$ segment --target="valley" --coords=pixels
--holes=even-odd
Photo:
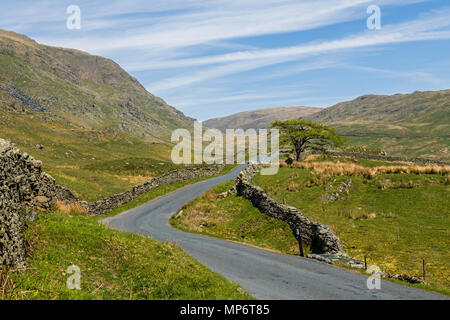
[[[71,189],[80,197],[89,201],[126,190],[139,183],[173,169],[170,159],[171,144],[170,139],[171,131],[176,128],[186,128],[192,125],[193,120],[167,104],[161,99],[147,92],[140,83],[111,60],[76,50],[51,47],[39,44],[25,36],[12,32],[0,30],[0,106],[2,110],[0,117],[0,137],[10,140],[23,150],[43,161],[46,171],[54,176],[59,183]]]
[[[367,95],[326,108],[306,107],[285,107],[253,110],[202,122],[205,128],[232,129],[266,129],[276,120],[314,121],[312,139],[325,138],[311,148],[320,147],[300,161],[288,161],[292,147],[285,145],[280,170],[274,175],[257,175],[248,182],[263,195],[252,202],[237,191],[235,178],[245,176],[246,165],[226,165],[208,176],[195,172],[184,176],[181,169],[211,169],[208,164],[176,165],[170,155],[174,147],[170,136],[176,128],[192,131],[194,120],[151,93],[114,61],[77,50],[46,46],[18,33],[0,30],[0,138],[13,142],[18,148],[5,148],[0,155],[4,162],[0,184],[0,228],[2,254],[21,247],[25,268],[19,272],[6,263],[0,274],[3,299],[328,299],[340,298],[397,299],[441,298],[449,294],[449,170],[450,90],[417,92],[389,96]],[[333,266],[299,257],[299,244],[293,233],[295,222],[308,226],[304,254],[322,254],[328,257],[331,251],[318,252],[317,248],[334,248],[347,259],[365,260],[382,268],[385,278],[395,278],[397,283],[383,282],[387,289],[374,293],[365,288],[366,270],[354,270],[345,263]],[[66,289],[66,267],[71,264],[82,267],[85,281],[81,292]],[[362,159],[355,156],[335,156],[327,151],[422,158],[417,162]],[[176,178],[152,185],[152,180],[174,172]],[[254,204],[262,199],[273,205],[263,212]],[[59,198],[52,188],[72,193],[76,197]],[[325,140],[334,136],[339,143],[343,135],[346,144],[327,145]],[[399,280],[412,278],[420,283],[402,287]],[[101,199],[99,211],[90,211],[88,204]],[[421,279],[422,261],[427,268],[427,279]],[[134,192],[147,182],[144,192]],[[426,160],[441,160],[440,166]],[[11,174],[21,168],[25,174]],[[443,294],[438,296],[418,288]],[[274,269],[273,260],[281,267]]]

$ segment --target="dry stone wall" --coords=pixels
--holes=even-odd
[[[88,204],[88,210],[89,214],[97,215],[105,213],[119,206],[127,203],[135,199],[141,195],[161,186],[195,178],[213,176],[220,173],[224,168],[223,164],[211,167],[198,167],[175,170],[167,173],[135,187],[131,190],[118,194],[106,197],[102,199]]]
[[[288,223],[294,234],[296,229],[300,229],[301,238],[303,242],[311,246],[312,251],[316,253],[337,254],[344,254],[343,248],[337,236],[332,232],[328,226],[315,222],[310,221],[305,215],[296,208],[279,203],[273,199],[261,188],[252,184],[252,180],[258,171],[258,167],[252,163],[247,168],[240,173],[236,180],[236,190],[238,195],[250,200],[255,207],[265,214]]]
[[[0,139],[0,266],[20,269],[25,266],[25,249],[23,231],[27,221],[31,217],[35,216],[34,210],[47,211],[51,209],[53,204],[56,200],[72,203],[78,203],[87,209],[90,214],[101,214],[133,200],[143,194],[157,187],[174,183],[180,181],[200,177],[212,176],[221,172],[224,166],[220,165],[209,167],[202,167],[188,168],[172,171],[135,187],[129,191],[107,197],[98,201],[90,203],[80,200],[69,190],[57,184],[51,176],[42,171],[42,163],[26,153],[21,151],[8,141]]]
[[[27,219],[32,214],[32,210],[48,210],[51,206],[52,201],[56,198],[62,198],[73,201],[78,200],[69,190],[57,185],[54,179],[42,171],[42,163],[36,160],[25,152],[22,152],[11,143],[5,140],[0,139],[0,265],[21,268],[25,266],[25,254],[23,234],[23,229]]]

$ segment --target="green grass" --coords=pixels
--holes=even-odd
[[[258,209],[254,208],[250,201],[234,195],[224,198],[220,198],[219,194],[227,190],[232,186],[233,182],[226,182],[212,189],[185,206],[180,217],[173,216],[170,221],[171,225],[182,230],[239,242],[288,254],[298,254],[298,243],[295,239],[290,228],[286,223],[260,213]],[[305,251],[310,250],[305,247]]]
[[[346,137],[348,144],[358,146],[370,146],[376,148],[380,148],[388,153],[389,156],[396,156],[412,158],[417,157],[435,160],[450,161],[449,151],[450,145],[450,139],[443,137],[416,137],[412,138],[408,137],[401,137],[397,138],[391,137],[382,137],[372,136],[357,137]]]
[[[184,186],[207,179],[205,177],[188,180],[157,188],[122,206],[104,215],[98,216],[70,215],[54,212],[47,214],[40,214],[38,221],[30,225],[26,232],[26,236],[30,254],[27,260],[28,266],[26,273],[9,274],[16,288],[8,294],[8,299],[253,299],[244,289],[206,268],[173,244],[155,241],[148,237],[114,230],[99,224],[98,220],[131,209]],[[82,274],[81,291],[67,289],[65,284],[68,276],[64,274],[67,267],[73,264],[80,266]],[[223,175],[235,167],[230,165],[223,170]]]
[[[341,240],[346,251],[354,258],[361,259],[366,255],[370,264],[379,265],[383,271],[391,273],[404,273],[417,276],[422,276],[422,259],[426,259],[427,269],[427,288],[435,289],[449,293],[450,283],[450,244],[448,233],[450,226],[450,209],[449,194],[450,188],[444,177],[439,175],[391,174],[378,176],[371,180],[366,180],[362,177],[337,177],[326,185],[331,184],[336,191],[341,182],[351,178],[353,182],[353,187],[348,194],[342,193],[340,200],[333,202],[324,201],[322,197],[326,192],[323,185],[308,186],[313,175],[306,169],[281,168],[276,176],[257,176],[254,182],[262,187],[276,199],[298,208],[311,219],[331,226]],[[387,186],[383,190],[380,186]]]
[[[149,192],[142,195],[130,202],[120,206],[99,217],[102,218],[119,214],[125,211],[130,210],[146,203],[154,199],[186,186],[192,184],[212,178],[213,177],[201,177],[197,178],[178,182],[168,185],[164,185],[152,190]],[[236,167],[236,165],[228,165],[216,176],[226,174]]]
[[[32,224],[25,233],[32,253],[28,259],[28,270],[22,274],[9,274],[16,287],[7,298],[18,299],[252,299],[242,288],[210,270],[195,260],[174,244],[158,242],[139,235],[113,230],[99,224],[96,217],[89,217],[75,214],[67,215],[56,212],[41,214],[38,221]],[[66,281],[69,275],[65,274],[67,267],[74,264],[81,268],[81,290],[69,290],[66,286]]]
[[[3,112],[0,116],[0,138],[8,139],[15,143],[21,151],[26,152],[35,158],[42,161],[44,170],[55,178],[58,184],[68,188],[83,200],[94,201],[106,196],[127,190],[134,186],[175,168],[181,168],[181,166],[174,166],[170,161],[170,155],[171,145],[166,143],[150,143],[144,140],[125,135],[112,138],[99,131],[89,131],[90,135],[85,134],[89,132],[80,129],[73,131],[57,121],[52,121],[43,115],[45,121],[40,121],[35,118],[31,119],[23,115],[13,115]],[[40,150],[35,147],[36,143],[43,145],[44,149]],[[15,126],[9,126],[12,121]]]

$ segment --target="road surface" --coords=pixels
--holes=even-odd
[[[196,198],[206,191],[219,184],[235,178],[245,165],[241,165],[226,175],[209,179],[183,188],[116,216],[105,219],[104,223],[115,229],[151,236],[155,240],[175,242],[193,257],[214,271],[245,288],[250,294],[259,299],[445,299],[445,297],[422,290],[382,281],[380,290],[369,290],[366,285],[367,277],[360,274],[309,259],[300,257],[280,254],[232,242],[180,231],[169,226],[168,221],[171,216],[179,211],[183,205]]]

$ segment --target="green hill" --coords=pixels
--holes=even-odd
[[[444,136],[450,136],[450,89],[445,91],[429,92],[421,92],[417,91],[411,94],[398,94],[390,96],[378,95],[368,95],[362,96],[354,100],[340,103],[308,117],[315,121],[333,124],[341,129],[344,133],[362,133],[362,127],[365,134],[376,134],[398,136],[431,136],[435,137]]]
[[[450,143],[450,90],[422,92],[417,91],[411,94],[398,94],[390,96],[380,95],[366,95],[350,101],[337,104],[311,116],[308,119],[335,127],[339,133],[348,136],[349,143],[356,144],[365,144],[382,148],[394,155],[418,156],[439,159],[450,159],[449,151]]]
[[[79,195],[89,200],[120,191],[160,173],[160,168],[155,173],[153,168],[168,163],[171,146],[169,139],[172,129],[191,126],[193,120],[145,90],[143,86],[112,60],[92,55],[77,50],[52,47],[39,44],[23,35],[0,30],[0,137],[14,142],[21,149],[43,160],[46,171],[53,175],[59,183],[71,188]],[[135,164],[128,172],[111,170],[106,173],[87,169],[91,167],[109,167],[110,161],[122,162],[128,169],[130,163]],[[139,173],[133,171],[133,167],[140,167]]]

